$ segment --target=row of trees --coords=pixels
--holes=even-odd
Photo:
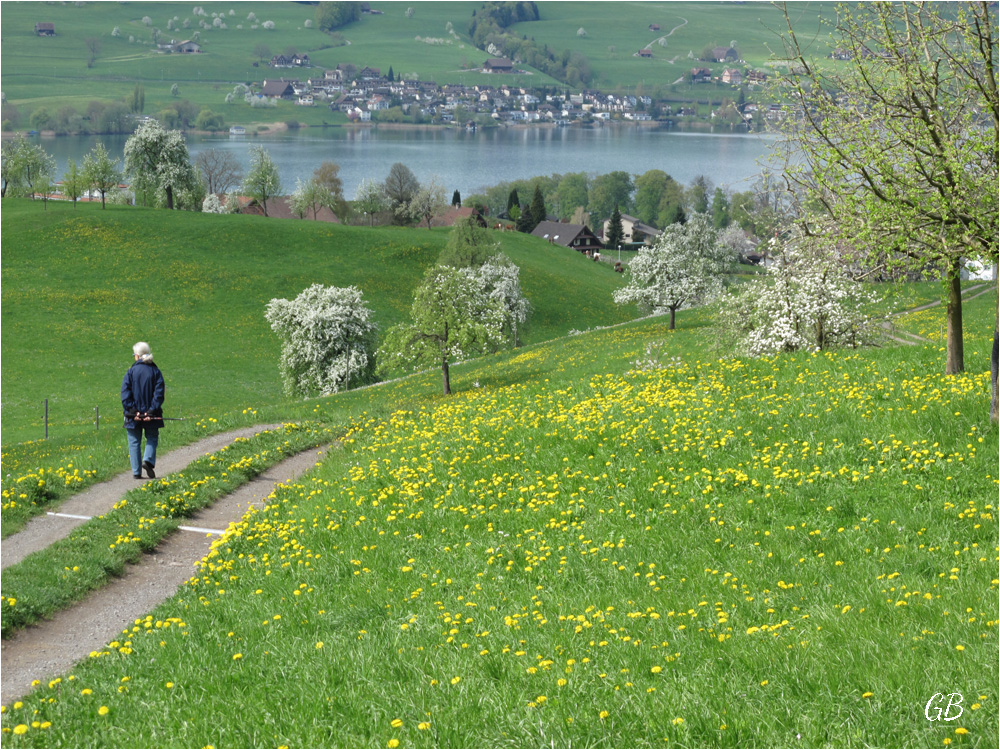
[[[500,253],[496,242],[475,221],[467,220],[456,225],[437,263],[427,271],[415,293],[409,320],[389,329],[377,349],[377,326],[371,311],[357,287],[339,288],[313,285],[292,300],[275,298],[266,306],[265,317],[282,340],[282,353],[279,367],[286,392],[290,395],[330,394],[372,382],[380,375],[429,367],[441,367],[443,394],[451,394],[450,363],[473,356],[516,346],[531,309],[520,288],[518,267]]]
[[[498,216],[509,215],[510,195],[515,192],[521,196],[539,194],[550,215],[577,223],[591,223],[584,215],[588,214],[595,223],[610,217],[616,208],[622,213],[633,215],[642,222],[658,228],[684,222],[689,214],[708,213],[715,228],[723,229],[733,222],[761,237],[773,233],[777,218],[772,210],[768,212],[770,183],[764,182],[745,192],[733,192],[714,186],[708,178],[699,175],[687,187],[662,170],[654,169],[638,175],[619,170],[593,177],[583,172],[561,174],[500,183],[466,199],[466,204],[479,206]]]

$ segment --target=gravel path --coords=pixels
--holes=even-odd
[[[107,481],[93,485],[86,490],[69,498],[53,510],[61,515],[43,515],[32,519],[23,530],[5,539],[0,547],[0,570],[23,560],[28,555],[70,534],[73,529],[85,522],[87,518],[109,512],[117,501],[128,491],[141,484],[128,471]],[[158,475],[163,476],[183,469],[189,464],[202,456],[216,451],[240,437],[250,437],[259,432],[280,428],[281,424],[257,426],[214,435],[199,441],[158,456],[156,468]],[[69,518],[65,516],[80,516],[83,518]]]
[[[92,651],[101,649],[128,627],[175,593],[180,585],[194,574],[194,565],[208,553],[213,537],[241,518],[252,507],[261,507],[278,484],[292,481],[314,467],[328,448],[306,450],[272,467],[248,483],[188,519],[182,529],[171,535],[136,565],[129,566],[124,574],[73,607],[55,614],[52,619],[16,633],[0,645],[2,677],[0,684],[0,702],[6,705],[28,693],[35,678],[44,681],[68,670]],[[135,483],[129,471],[122,482],[120,477],[93,487],[64,503],[59,512],[70,513],[69,506],[85,512],[79,515],[90,515],[108,510]],[[257,428],[215,436],[164,456],[156,465],[166,473],[178,470],[204,453],[216,450],[238,436],[248,436],[266,427]],[[3,542],[4,565],[7,565],[8,543],[31,530],[31,545],[38,549],[68,533],[72,526],[64,530],[62,522],[71,520],[56,518],[45,527],[53,534],[46,542],[39,529],[27,529]],[[81,498],[89,498],[81,507]]]

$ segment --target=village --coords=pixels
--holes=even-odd
[[[328,106],[331,111],[344,113],[351,122],[409,121],[463,125],[471,129],[484,124],[512,124],[545,123],[559,126],[606,121],[647,122],[672,126],[678,118],[701,116],[750,130],[756,120],[780,118],[782,109],[777,103],[765,107],[746,101],[743,87],[760,87],[768,78],[763,72],[741,67],[735,48],[719,48],[713,51],[714,61],[733,64],[716,75],[710,67],[693,67],[683,77],[695,84],[719,83],[733,87],[732,98],[724,97],[722,107],[700,112],[698,106],[676,104],[639,93],[611,93],[585,89],[576,94],[556,87],[530,87],[517,83],[493,82],[474,85],[444,84],[404,79],[379,68],[343,63],[318,75],[266,78],[259,87],[248,88],[244,96],[248,103],[290,101],[302,106]],[[496,77],[527,74],[505,58],[489,58],[481,66],[482,73]],[[309,55],[274,55],[269,64],[273,69],[310,69]]]

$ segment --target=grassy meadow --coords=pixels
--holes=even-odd
[[[297,293],[306,283],[359,283],[387,324],[405,313],[411,288],[444,243],[445,232],[356,228],[152,211],[35,205],[9,200],[4,204],[4,472],[87,473],[101,447],[123,442],[116,424],[97,433],[75,426],[64,439],[19,443],[8,399],[38,400],[47,389],[116,396],[120,351],[140,335],[152,339],[181,407],[215,403],[210,417],[177,426],[183,439],[230,424],[277,419],[342,440],[314,472],[280,489],[266,509],[251,513],[215,546],[180,592],[64,675],[40,675],[36,691],[1,711],[2,747],[121,746],[414,746],[995,747],[998,740],[997,428],[988,420],[989,351],[997,301],[995,288],[966,304],[966,373],[944,376],[939,307],[893,320],[897,327],[931,338],[928,344],[743,360],[714,352],[710,309],[681,311],[675,332],[660,317],[566,336],[611,321],[610,294],[620,278],[597,264],[544,256],[549,247],[522,237],[502,237],[537,308],[528,346],[455,366],[452,398],[440,396],[440,374],[433,371],[328,398],[287,403],[277,395],[276,348],[260,312],[268,297]],[[108,515],[116,546],[132,550],[185,513],[187,485],[210,494],[212,468],[251,464],[268,448],[255,442],[156,482]],[[17,575],[53,584],[2,591],[4,608],[43,608],[52,590],[70,589],[108,554],[82,547]],[[956,722],[929,721],[924,710],[935,693],[962,693],[964,712]],[[939,285],[904,286],[887,305],[906,308],[937,297]],[[573,311],[561,319],[543,297]],[[140,326],[157,319],[157,336]]]
[[[440,398],[433,373],[301,405],[301,415],[350,427],[343,444],[312,474],[282,489],[267,510],[251,514],[218,545],[180,593],[65,675],[45,677],[35,693],[3,711],[3,746],[43,746],[645,746],[994,746],[997,739],[997,435],[988,418],[987,337],[973,331],[967,342],[969,371],[957,376],[940,375],[942,354],[936,345],[739,360],[709,357],[708,311],[689,311],[673,333],[657,318],[538,344],[457,367],[455,397]],[[960,722],[929,722],[923,708],[934,693],[958,691],[966,702]],[[968,316],[988,317],[997,299],[989,294]]]
[[[95,406],[101,411],[102,430],[119,428],[121,376],[131,362],[131,343],[148,339],[167,378],[167,415],[218,419],[225,413],[282,401],[278,362],[281,344],[264,319],[264,307],[272,297],[292,298],[313,283],[361,288],[383,330],[407,317],[416,285],[444,247],[449,230],[349,227],[306,221],[165,211],[150,209],[50,202],[45,210],[40,202],[6,199],[3,212],[4,406],[2,420],[5,445],[43,437],[43,398],[49,398],[50,437],[73,437],[93,427]],[[608,265],[590,262],[577,253],[522,234],[496,234],[504,251],[522,268],[522,287],[535,312],[523,336],[528,343],[627,320],[635,310],[615,306],[610,295],[623,281]]]
[[[467,34],[468,21],[481,2],[419,2],[411,19],[406,17],[407,4],[373,3],[384,15],[367,15],[339,32],[346,43],[336,47],[330,35],[304,25],[314,14],[314,6],[280,2],[210,3],[204,6],[211,24],[211,13],[222,13],[227,28],[199,29],[190,4],[175,2],[101,2],[48,4],[4,2],[2,8],[2,85],[6,100],[21,113],[20,129],[26,129],[30,112],[43,105],[53,114],[66,105],[85,113],[90,100],[119,101],[130,96],[136,83],[144,84],[147,113],[155,113],[172,103],[171,86],[178,83],[180,98],[223,114],[227,122],[251,123],[295,120],[309,125],[340,124],[345,119],[324,107],[308,108],[284,102],[274,109],[255,110],[244,104],[225,105],[225,97],[236,83],[301,75],[303,71],[270,69],[253,54],[256,46],[263,43],[274,54],[290,49],[309,54],[314,66],[306,76],[345,62],[362,67],[367,65],[444,84],[500,83],[496,77],[464,69],[480,66],[487,55],[473,46]],[[778,9],[766,3],[641,3],[635,2],[539,3],[542,20],[513,26],[516,33],[532,36],[559,53],[566,49],[586,55],[594,74],[590,88],[659,91],[678,101],[713,100],[736,96],[731,86],[673,84],[689,67],[704,64],[688,58],[689,51],[696,58],[706,46],[727,45],[733,40],[750,66],[764,66],[784,22]],[[187,39],[199,30],[204,53],[196,55],[161,54],[150,37],[154,27],[168,38]],[[818,18],[831,15],[831,3],[804,3],[796,9],[802,37],[822,32]],[[505,77],[502,81],[527,86],[563,86],[557,81],[533,69],[528,74]],[[34,34],[34,23],[45,20],[55,23],[56,36],[42,39]],[[641,59],[634,54],[684,22],[662,45],[652,44],[653,58]],[[87,39],[99,39],[101,49],[89,68]],[[253,28],[247,17],[252,10],[259,21],[273,20],[275,29]],[[175,17],[178,28],[168,32],[167,23]],[[651,23],[661,24],[660,33],[647,30]],[[111,36],[117,25],[121,36]]]

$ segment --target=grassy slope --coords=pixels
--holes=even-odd
[[[168,379],[168,413],[216,418],[223,412],[281,400],[277,365],[280,343],[263,318],[264,305],[274,297],[292,298],[312,283],[361,287],[383,328],[399,322],[408,314],[414,288],[447,241],[447,230],[347,227],[304,221],[209,215],[129,208],[51,203],[46,211],[39,202],[5,199],[3,210],[3,361],[4,395],[3,424],[5,444],[41,437],[42,400],[49,397],[52,435],[92,421],[96,405],[109,424],[117,425],[119,384],[134,340],[149,340]],[[592,263],[576,253],[524,235],[498,234],[504,251],[522,268],[522,286],[535,311],[525,336],[527,342],[547,340],[570,331],[623,321],[632,312],[614,305],[610,296],[622,280],[607,265]]]
[[[208,13],[236,9],[236,17],[226,16],[227,30],[201,30],[204,55],[161,55],[150,44],[128,44],[129,34],[148,43],[151,31],[140,22],[147,15],[169,38],[188,38],[198,26],[167,33],[166,22],[174,16],[196,20],[188,3],[127,3],[47,4],[4,2],[2,8],[2,47],[3,91],[24,115],[42,104],[54,112],[68,103],[82,112],[91,99],[121,99],[129,95],[137,81],[145,83],[147,113],[154,113],[171,102],[169,87],[178,82],[181,97],[223,113],[232,121],[297,119],[313,125],[337,120],[324,106],[311,109],[285,103],[275,110],[256,111],[223,103],[234,82],[296,75],[296,71],[275,71],[266,67],[252,68],[254,46],[264,42],[275,54],[291,46],[310,55],[317,67],[309,75],[342,62],[379,67],[441,83],[497,83],[497,78],[461,71],[463,63],[479,65],[485,55],[469,43],[465,25],[479,2],[419,3],[413,18],[405,19],[406,4],[384,3],[385,16],[367,16],[342,31],[350,46],[322,49],[330,40],[320,31],[303,27],[314,8],[293,3],[243,3],[207,5]],[[748,62],[759,67],[769,56],[768,43],[782,23],[778,10],[763,3],[539,3],[543,20],[514,27],[517,32],[529,35],[558,52],[568,48],[586,54],[595,73],[594,84],[606,88],[642,86],[647,90],[671,84],[691,65],[686,53],[699,54],[704,46],[736,41]],[[667,47],[653,46],[653,60],[633,58],[634,51],[658,38],[647,27],[657,21],[664,35],[684,17],[690,22],[669,38]],[[731,88],[713,86],[680,87],[671,95],[679,99],[732,96]],[[831,4],[811,3],[798,8],[806,37],[812,30],[816,13],[828,13]],[[87,37],[99,37],[103,48],[92,69],[85,68]],[[56,23],[57,37],[41,39],[33,34],[33,24],[43,18]],[[557,82],[537,72],[530,76],[507,77],[504,81],[549,86]],[[251,30],[245,19],[251,8],[261,20],[274,20],[275,30]],[[416,41],[417,36],[449,39],[450,44],[432,45]],[[445,25],[450,21],[458,38],[447,35]],[[121,38],[110,36],[115,25],[121,27]],[[589,32],[586,38],[576,36],[581,26]]]
[[[336,425],[357,414],[356,432],[316,473],[279,492],[266,513],[248,517],[179,594],[93,657],[3,714],[4,746],[26,746],[519,746],[939,746],[946,736],[959,746],[996,747],[996,429],[988,422],[987,325],[972,323],[967,374],[940,376],[943,356],[936,345],[740,361],[710,357],[704,311],[681,313],[679,331],[668,333],[661,318],[533,346],[457,367],[457,396],[443,400],[427,375],[302,405],[302,413]],[[919,712],[940,684],[965,695],[963,720],[945,725],[925,721]],[[991,318],[996,296],[970,304],[970,319]],[[628,371],[651,352],[663,366],[647,371]]]

